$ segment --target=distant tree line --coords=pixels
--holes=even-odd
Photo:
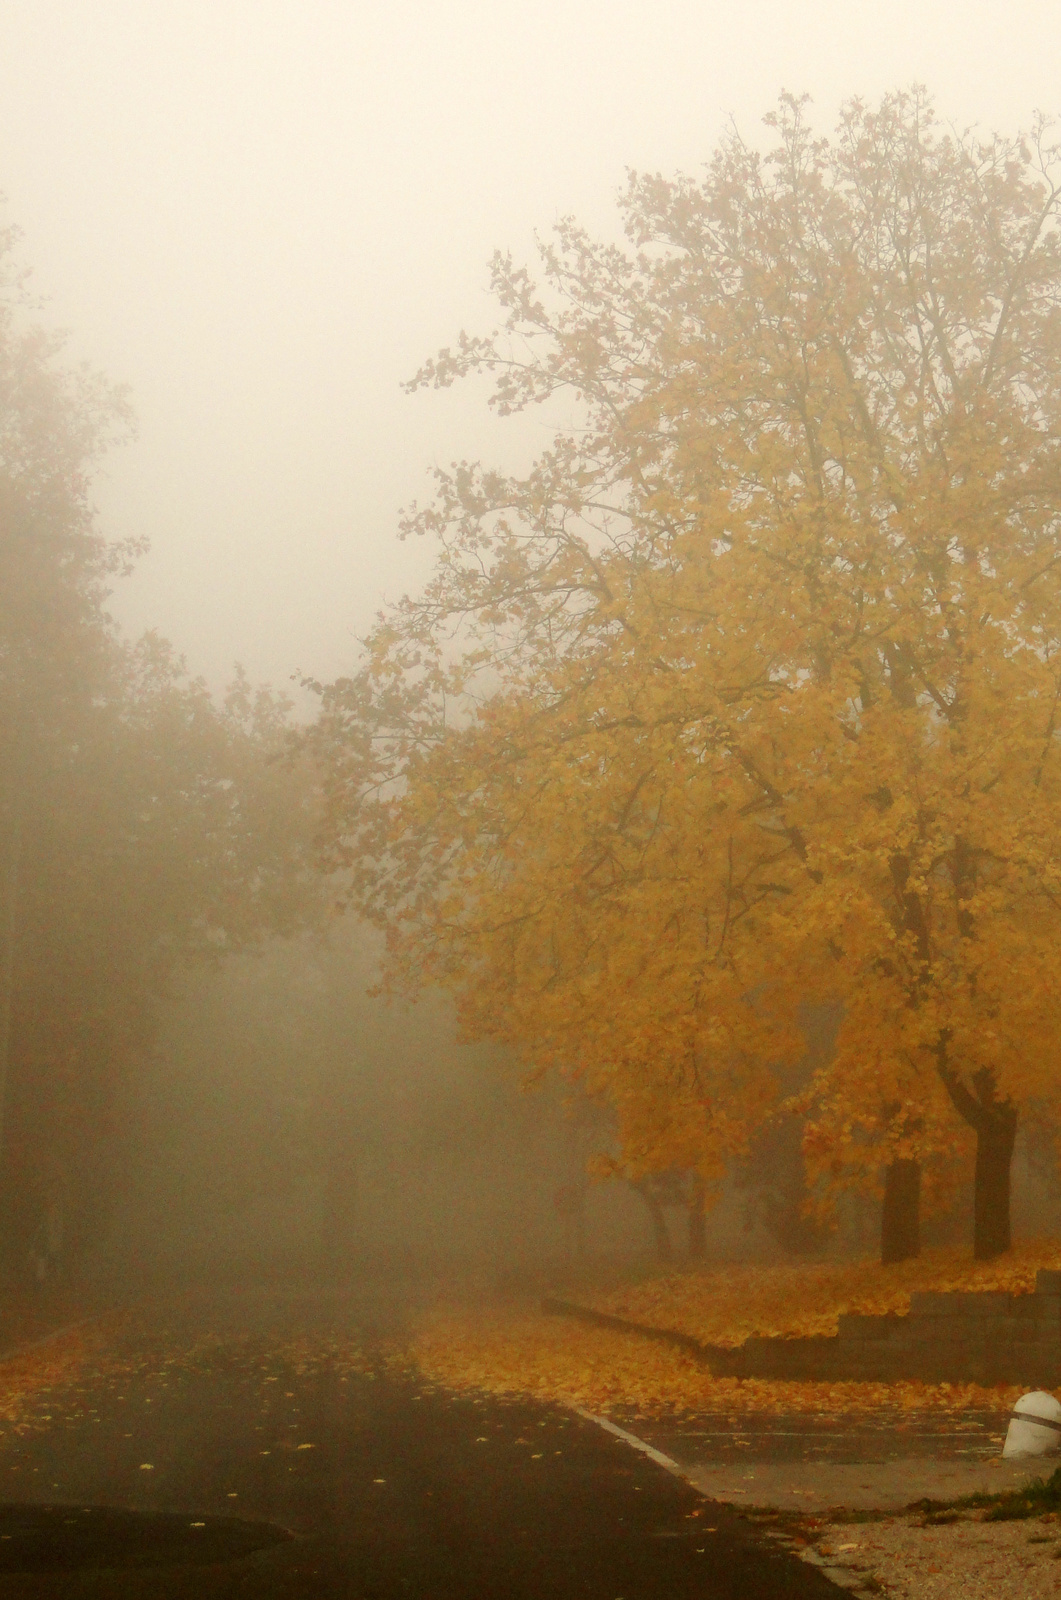
[[[366,1271],[433,1272],[455,1267],[495,1276],[537,1271],[565,1254],[565,1226],[553,1200],[569,1188],[586,1204],[585,1160],[609,1130],[583,1127],[566,1113],[558,1088],[524,1095],[512,1056],[457,1040],[449,1001],[435,993],[414,1006],[368,993],[378,972],[379,938],[352,918],[331,918],[322,926],[189,971],[167,1007],[157,1053],[146,1074],[141,1151],[132,1171],[133,1192],[106,1250],[151,1272],[210,1270],[342,1280]],[[645,1236],[637,1204],[619,1191],[591,1194],[585,1244],[594,1254],[637,1252]]]

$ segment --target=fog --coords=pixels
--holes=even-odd
[[[557,220],[572,213],[602,237],[617,235],[616,199],[628,169],[695,172],[734,122],[753,143],[780,91],[808,92],[823,129],[845,99],[926,82],[946,120],[1009,131],[1061,106],[1061,41],[1052,4],[972,0],[959,14],[942,2],[639,4],[331,3],[11,0],[0,13],[0,225],[16,225],[37,321],[69,332],[66,353],[128,388],[137,436],[109,453],[91,491],[100,533],[147,544],[129,577],[106,576],[107,604],[128,642],[156,629],[207,687],[202,694],[155,643],[121,659],[98,641],[63,666],[64,750],[83,751],[85,717],[128,692],[142,720],[115,712],[103,779],[69,779],[45,734],[23,735],[33,695],[17,683],[0,709],[5,878],[0,1012],[11,1011],[9,1120],[18,1154],[0,1176],[10,1264],[46,1279],[65,1250],[91,1275],[202,1272],[249,1264],[262,1273],[332,1272],[353,1261],[417,1276],[469,1265],[497,1284],[682,1249],[688,1195],[586,1182],[587,1160],[616,1148],[610,1115],[553,1084],[527,1091],[522,1066],[495,1048],[463,1043],[447,1002],[432,993],[390,1006],[367,993],[377,973],[378,936],[335,912],[312,857],[316,796],[283,741],[282,711],[252,686],[291,687],[301,673],[324,681],[351,670],[376,612],[429,577],[436,551],[396,537],[401,507],[430,496],[429,469],[465,457],[512,468],[529,463],[552,434],[543,413],[497,419],[479,382],[409,395],[401,386],[437,348],[498,321],[486,290],[494,250],[530,260]],[[845,1205],[835,1243],[804,1222],[798,1138],[768,1136],[720,1183],[710,1248],[717,1258],[873,1248],[875,1219],[858,1200]],[[1022,1128],[1014,1198],[1019,1227],[1057,1203],[1052,1158]],[[201,811],[159,818],[127,773],[150,767]],[[169,828],[145,874],[111,846],[108,817],[137,845]],[[938,1239],[960,1237],[969,1217],[959,1209],[937,1225]],[[146,1000],[138,1011],[121,987],[135,966]],[[221,704],[237,662],[248,674],[233,702]],[[121,904],[98,908],[124,870]],[[54,1112],[64,1133],[40,1156]]]
[[[482,456],[512,465],[528,458],[546,438],[535,419],[492,427],[475,387],[405,397],[398,385],[460,330],[493,327],[485,266],[495,248],[526,258],[559,216],[572,212],[600,233],[615,232],[614,200],[627,168],[695,171],[732,117],[752,139],[782,87],[814,96],[816,119],[829,126],[842,99],[925,81],[954,122],[1012,129],[1056,107],[1061,53],[1054,6],[1031,0],[1016,13],[999,0],[974,0],[963,8],[898,0],[798,5],[789,0],[752,0],[742,7],[678,0],[654,6],[598,0],[525,6],[470,3],[250,3],[12,0],[0,12],[0,183],[50,323],[70,328],[75,351],[132,389],[140,440],[110,460],[96,495],[109,534],[147,536],[152,550],[112,602],[129,628],[158,627],[215,686],[239,659],[253,678],[284,681],[297,669],[325,678],[347,669],[376,607],[423,579],[432,552],[395,542],[397,508],[424,493],[431,462]]]
[[[680,1188],[664,1183],[653,1197],[622,1183],[593,1181],[586,1171],[595,1157],[618,1149],[609,1110],[552,1081],[529,1089],[518,1063],[495,1048],[460,1043],[450,1005],[435,993],[412,1005],[367,994],[378,969],[379,939],[348,919],[329,934],[281,941],[187,977],[166,1009],[156,1046],[125,1103],[124,1114],[136,1131],[135,1145],[100,1187],[107,1211],[90,1229],[72,1269],[81,1280],[142,1286],[175,1280],[339,1281],[381,1273],[413,1290],[455,1284],[508,1294],[652,1267],[689,1260],[688,1222]],[[848,1195],[831,1231],[800,1216],[806,1191],[799,1149],[800,1125],[791,1119],[768,1127],[711,1198],[706,1259],[714,1263],[814,1259],[875,1253],[879,1209],[873,1201]],[[1019,1235],[1035,1236],[1061,1227],[1061,1199],[1051,1141],[1035,1126],[1023,1129],[1015,1167],[1014,1221]],[[926,1244],[956,1244],[969,1232],[968,1196],[925,1223]],[[813,1054],[831,1035],[828,1017],[810,1023],[810,1053],[789,1086],[805,1082]]]

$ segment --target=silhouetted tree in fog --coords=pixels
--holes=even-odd
[[[109,545],[96,528],[90,494],[92,471],[103,447],[130,430],[126,397],[92,373],[59,364],[59,341],[29,324],[10,254],[15,237],[10,229],[0,243],[0,411],[0,1185],[5,1223],[1,1251],[46,1278],[98,1230],[122,1174],[135,1131],[135,1077],[153,1041],[158,1009],[175,971],[304,917],[318,893],[304,858],[313,798],[305,772],[269,761],[286,740],[285,702],[238,679],[220,708],[157,636],[124,642],[105,610],[107,589],[138,553],[132,545]]]

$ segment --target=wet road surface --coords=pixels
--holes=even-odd
[[[0,1597],[160,1597],[393,1600],[762,1600],[836,1595],[827,1577],[774,1544],[727,1506],[706,1502],[690,1486],[588,1421],[559,1407],[450,1396],[427,1388],[388,1358],[385,1337],[398,1317],[395,1306],[327,1295],[230,1294],[185,1301],[135,1321],[95,1352],[79,1380],[36,1399],[28,1428],[0,1436],[0,1503],[60,1507],[76,1560],[79,1540],[93,1540],[91,1566],[16,1572],[18,1539],[40,1536],[0,1507]],[[167,1515],[154,1531],[177,1542],[165,1565],[135,1565],[127,1522],[88,1515],[94,1506]],[[221,1541],[228,1517],[237,1518],[245,1552],[251,1523],[276,1529],[275,1543],[230,1560],[188,1557],[187,1542],[201,1536]]]

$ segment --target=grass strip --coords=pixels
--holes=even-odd
[[[743,1514],[756,1523],[790,1529],[815,1528],[822,1524],[845,1525],[892,1521],[901,1516],[920,1513],[925,1526],[943,1525],[960,1520],[962,1512],[979,1510],[983,1522],[1026,1520],[1050,1513],[1061,1513],[1061,1469],[1059,1465],[1047,1479],[1037,1478],[1018,1489],[991,1493],[980,1492],[950,1500],[924,1498],[908,1503],[904,1508],[882,1509],[834,1507],[810,1513],[800,1509],[748,1508]]]
[[[927,1499],[914,1502],[906,1509],[912,1511],[921,1510],[925,1515],[926,1521],[939,1522],[952,1519],[949,1514],[967,1510],[978,1509],[984,1511],[983,1521],[1022,1520],[1061,1510],[1061,1465],[1047,1479],[1037,1478],[1020,1488],[995,1494],[977,1493],[946,1502]]]

